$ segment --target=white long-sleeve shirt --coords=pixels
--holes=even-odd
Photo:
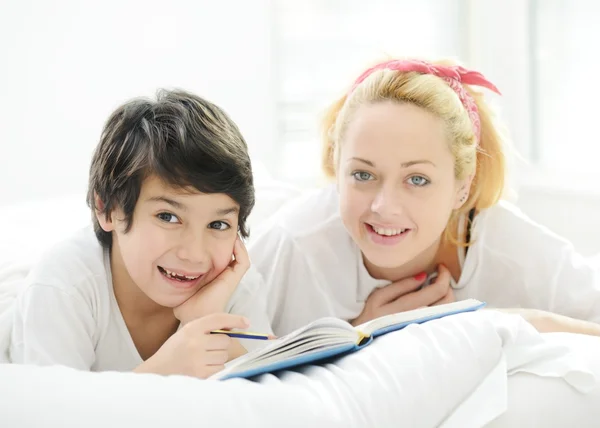
[[[356,318],[361,312],[368,296],[377,287],[384,286],[390,282],[372,278],[365,268],[360,250],[350,237],[340,218],[338,194],[335,187],[331,186],[305,195],[289,204],[268,221],[252,239],[249,248],[252,263],[262,275],[266,284],[267,308],[275,334],[281,335],[320,317],[333,316],[348,320]],[[462,273],[454,289],[456,299],[474,298],[486,302],[491,307],[518,307],[542,309],[581,319],[600,322],[600,271],[587,260],[576,252],[570,243],[526,217],[517,207],[506,202],[502,202],[479,213],[474,220],[471,231],[471,245],[462,264]]]
[[[143,362],[127,328],[113,291],[109,252],[100,245],[91,226],[81,230],[49,250],[31,270],[22,289],[15,302],[12,331],[10,340],[9,357],[13,363],[44,365],[62,365],[82,370],[99,371],[130,371]],[[229,302],[225,311],[246,316],[251,322],[250,330],[269,333],[271,331],[260,294],[254,288],[260,287],[260,279],[256,271],[250,270],[241,281]],[[243,340],[243,345],[249,349],[263,345],[262,341]]]

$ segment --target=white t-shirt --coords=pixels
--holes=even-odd
[[[46,253],[28,275],[24,288],[16,299],[14,320],[9,351],[12,363],[44,365],[63,365],[82,370],[101,371],[130,371],[143,362],[134,344],[121,313],[113,291],[109,252],[100,245],[91,226],[81,230]],[[240,283],[226,308],[227,312],[243,315],[250,319],[252,331],[271,332],[264,305],[255,289],[260,287],[260,276],[251,269]],[[242,344],[250,350],[263,344],[255,340],[242,340]]]
[[[331,186],[308,194],[290,203],[272,217],[253,239],[249,248],[252,263],[259,270],[266,284],[267,308],[275,334],[281,335],[320,317],[332,316],[348,320],[356,318],[361,312],[368,296],[374,289],[390,283],[372,278],[365,268],[360,250],[348,234],[340,218],[338,194],[335,187]],[[530,220],[514,206],[506,202],[500,202],[495,206],[481,212],[475,217],[471,231],[471,245],[462,264],[462,274],[454,288],[456,300],[475,298],[486,302],[491,307],[518,307],[542,309],[581,319],[600,322],[600,272],[574,250],[570,243]]]

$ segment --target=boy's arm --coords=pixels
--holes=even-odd
[[[261,276],[255,268],[250,266],[235,291],[226,308],[227,312],[243,316],[250,320],[250,324],[248,331],[267,334],[273,334],[266,308],[266,303],[264,286],[264,282]],[[243,353],[260,348],[270,343],[264,340],[241,339],[236,341],[242,347]]]
[[[82,370],[90,370],[95,360],[95,355],[93,339],[95,324],[91,309],[87,303],[80,297],[53,286],[37,284],[28,286],[19,296],[15,302],[15,311],[9,353],[12,363],[42,365],[62,365]]]

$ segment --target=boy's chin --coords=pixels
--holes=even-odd
[[[164,293],[162,294],[158,294],[153,296],[149,296],[151,300],[159,306],[166,308],[174,309],[179,306],[185,303],[194,293],[192,293],[189,295],[182,296],[182,295],[175,296]]]

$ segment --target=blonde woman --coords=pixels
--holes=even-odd
[[[448,63],[433,63],[417,60],[390,60],[366,70],[330,109],[325,119],[323,169],[335,182],[285,207],[253,241],[250,250],[251,260],[266,280],[271,322],[275,333],[284,334],[321,316],[335,316],[358,324],[386,314],[468,298],[478,298],[497,308],[514,308],[541,331],[565,331],[598,334],[600,317],[600,273],[585,262],[569,242],[529,219],[514,206],[501,200],[505,182],[505,159],[502,137],[481,93],[474,90],[475,86],[498,90],[479,73]]]

